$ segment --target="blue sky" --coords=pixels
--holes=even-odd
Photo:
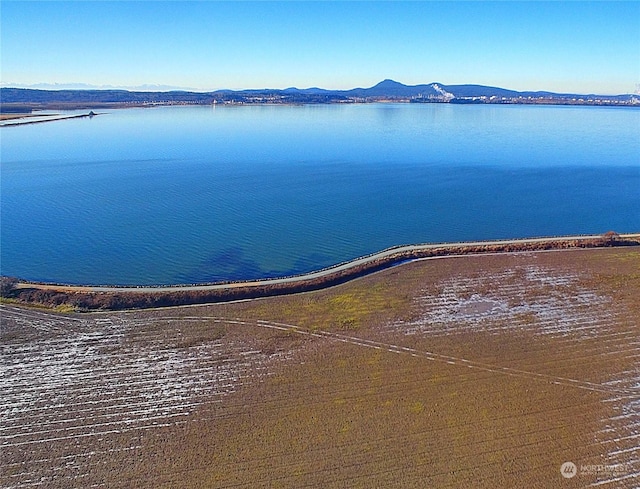
[[[387,77],[408,84],[439,82],[446,84],[477,83],[514,89],[606,94],[634,92],[640,82],[640,1],[468,2],[393,2],[389,1],[309,2],[127,1],[104,2],[98,1],[0,1],[1,79],[3,85],[59,84],[78,83],[101,86],[133,87],[147,84],[172,86],[201,90],[219,89],[309,87],[344,89],[370,86]]]

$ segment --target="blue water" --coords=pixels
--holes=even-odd
[[[398,244],[538,236],[640,231],[640,110],[630,108],[512,106],[466,106],[438,104],[375,104],[367,105],[179,107],[113,110],[92,119],[77,119],[1,129],[1,198],[0,273],[32,280],[95,284],[166,284],[277,276],[310,271]]]

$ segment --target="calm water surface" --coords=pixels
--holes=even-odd
[[[276,276],[309,271],[398,244],[555,235],[640,231],[640,110],[632,108],[375,104],[367,105],[188,107],[115,110],[97,117],[1,129],[1,273],[33,280],[99,284],[162,284]]]

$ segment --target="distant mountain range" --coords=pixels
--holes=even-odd
[[[543,91],[532,91],[520,92],[502,88],[479,85],[447,85],[438,83],[407,85],[388,79],[368,88],[356,88],[348,90],[328,90],[320,88],[255,89],[249,90],[220,90],[208,92],[178,91],[134,91],[109,89],[93,90],[46,90],[15,88],[0,88],[0,104],[3,111],[48,108],[94,108],[129,105],[167,105],[190,104],[206,105],[215,104],[293,104],[379,102],[437,103],[534,104],[593,105],[640,105],[640,96],[635,94],[609,95],[555,93]]]

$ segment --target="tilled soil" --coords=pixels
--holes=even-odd
[[[5,487],[487,487],[567,488],[592,486],[632,488],[640,486],[640,274],[640,251],[625,248],[462,257],[414,262],[324,291],[238,303],[132,312],[66,315],[5,304],[0,307],[2,361],[0,365],[0,486]],[[560,473],[565,461],[575,464],[575,476],[570,472]]]

